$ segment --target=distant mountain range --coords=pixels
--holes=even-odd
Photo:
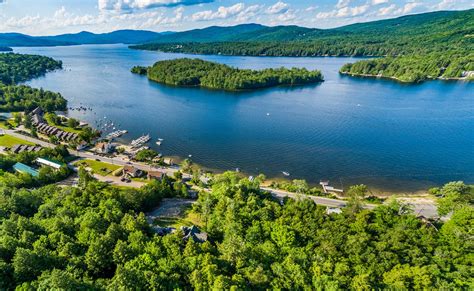
[[[32,36],[16,33],[0,33],[0,46],[7,46],[11,47],[18,46],[62,46],[69,45],[92,44],[113,44],[120,43],[131,44],[144,43],[158,39],[161,35],[166,36],[170,32],[161,33],[139,30],[120,30],[109,33],[97,34],[85,31],[75,34],[67,34],[52,36]]]
[[[379,41],[390,42],[389,38],[394,36],[406,38],[415,36],[422,38],[429,34],[432,38],[442,41],[448,41],[453,39],[468,36],[467,41],[472,41],[474,33],[474,9],[462,11],[442,11],[410,15],[391,19],[354,24],[331,29],[320,29],[295,26],[275,26],[271,27],[258,24],[247,24],[225,27],[213,26],[205,28],[173,33],[173,32],[160,33],[141,30],[121,30],[108,33],[96,34],[89,32],[51,36],[31,36],[15,33],[0,33],[0,46],[53,46],[87,44],[113,44],[117,43],[136,44],[195,43],[234,42],[292,42],[296,41],[303,42],[323,40],[330,42],[344,41],[347,36],[354,40],[360,37]],[[367,45],[365,39],[362,44]]]
[[[260,42],[283,41],[307,41],[318,40],[322,38],[340,37],[346,35],[364,35],[369,36],[392,35],[415,35],[432,34],[441,31],[444,33],[452,30],[453,34],[463,30],[467,33],[473,33],[474,15],[474,9],[462,11],[441,11],[410,15],[389,19],[362,23],[358,23],[330,29],[326,29],[308,28],[296,26],[276,26],[272,27],[256,24],[245,24],[229,27],[220,27],[214,26],[202,29],[198,29],[182,32],[178,32],[168,36],[162,36],[154,41],[154,43],[186,43],[195,42],[199,43],[216,42]]]

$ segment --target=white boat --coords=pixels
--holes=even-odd
[[[285,176],[290,176],[290,173],[285,171],[284,171],[281,173]]]

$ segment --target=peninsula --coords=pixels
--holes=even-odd
[[[249,90],[279,86],[288,86],[301,85],[322,82],[323,78],[321,72],[317,70],[311,71],[304,68],[294,68],[290,69],[284,68],[256,70],[240,69],[235,68],[222,64],[196,59],[181,58],[183,59],[160,61],[149,67],[136,67],[132,68],[132,73],[144,75],[146,74],[149,79],[164,84],[176,86],[196,86],[205,88],[229,91]]]
[[[434,53],[423,56],[413,55],[394,57],[390,57],[359,61],[352,64],[346,64],[338,71],[342,74],[354,76],[388,78],[407,83],[416,83],[428,80],[438,79],[469,80],[474,80],[474,64],[472,61],[474,58],[474,53],[465,54],[460,52],[448,52],[446,53]]]

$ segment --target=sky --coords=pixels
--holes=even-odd
[[[139,0],[0,0],[0,32],[18,32],[33,35],[49,35],[80,32],[84,30],[99,33],[122,29],[137,29],[157,31],[182,31],[197,28],[202,28],[214,25],[227,26],[245,23],[260,23],[266,25],[295,25],[320,28],[330,28],[348,24],[396,17],[409,14],[441,10],[461,10],[474,8],[474,0],[320,0],[314,1],[298,0]]]

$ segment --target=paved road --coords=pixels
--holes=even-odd
[[[176,172],[180,169],[177,168],[170,167],[162,168],[155,168],[149,165],[144,164],[140,163],[127,161],[117,157],[113,158],[105,157],[101,156],[88,152],[72,150],[70,149],[71,154],[82,158],[96,160],[121,166],[124,166],[128,164],[132,165],[137,168],[144,171],[157,170],[164,172],[168,175],[172,176]],[[57,147],[54,144],[40,140],[36,138],[31,137],[20,134],[12,130],[6,130],[7,134],[42,146],[52,148]]]
[[[159,170],[171,176],[180,169],[176,168],[172,168],[168,167],[164,168],[154,168],[151,166],[135,162],[131,162],[123,160],[120,158],[111,158],[99,156],[95,154],[87,152],[80,152],[72,150],[72,154],[82,158],[91,159],[122,166],[129,164],[141,170],[147,171],[154,170]],[[285,191],[263,187],[260,189],[270,192],[275,198],[282,199],[285,197],[289,197],[295,199],[305,198],[310,199],[319,205],[331,207],[345,207],[347,203],[346,201],[322,197],[303,195]],[[414,202],[404,201],[410,204],[413,208],[415,214],[419,216],[424,216],[430,218],[438,217],[436,205],[432,202]],[[12,130],[6,130],[7,134],[17,137],[42,146],[54,148],[56,145],[17,133]],[[120,184],[120,181],[111,181],[111,177],[102,177],[97,176],[101,180],[107,180],[116,184]],[[142,183],[136,183],[125,185],[123,186],[132,186],[141,187]],[[376,205],[367,204],[364,206],[368,209],[373,209]],[[190,176],[185,174],[185,178]]]
[[[316,204],[324,206],[333,207],[337,207],[341,208],[347,205],[346,201],[322,197],[308,195],[300,194],[289,192],[282,190],[278,190],[270,188],[265,187],[261,187],[261,189],[270,192],[275,198],[282,199],[288,197],[295,199],[309,199],[313,200]],[[365,207],[369,209],[372,209],[376,206],[374,205],[367,204]]]
[[[261,189],[270,192],[275,198],[282,199],[288,197],[295,199],[309,199],[313,200],[316,204],[324,206],[333,207],[337,207],[341,208],[347,205],[346,201],[322,197],[299,194],[294,193],[265,187],[261,187]],[[423,216],[429,218],[438,218],[437,208],[434,202],[424,199],[418,199],[402,198],[398,201],[409,204],[413,209],[413,213],[418,216]],[[369,204],[365,204],[364,208],[371,209],[375,208],[378,205]]]

